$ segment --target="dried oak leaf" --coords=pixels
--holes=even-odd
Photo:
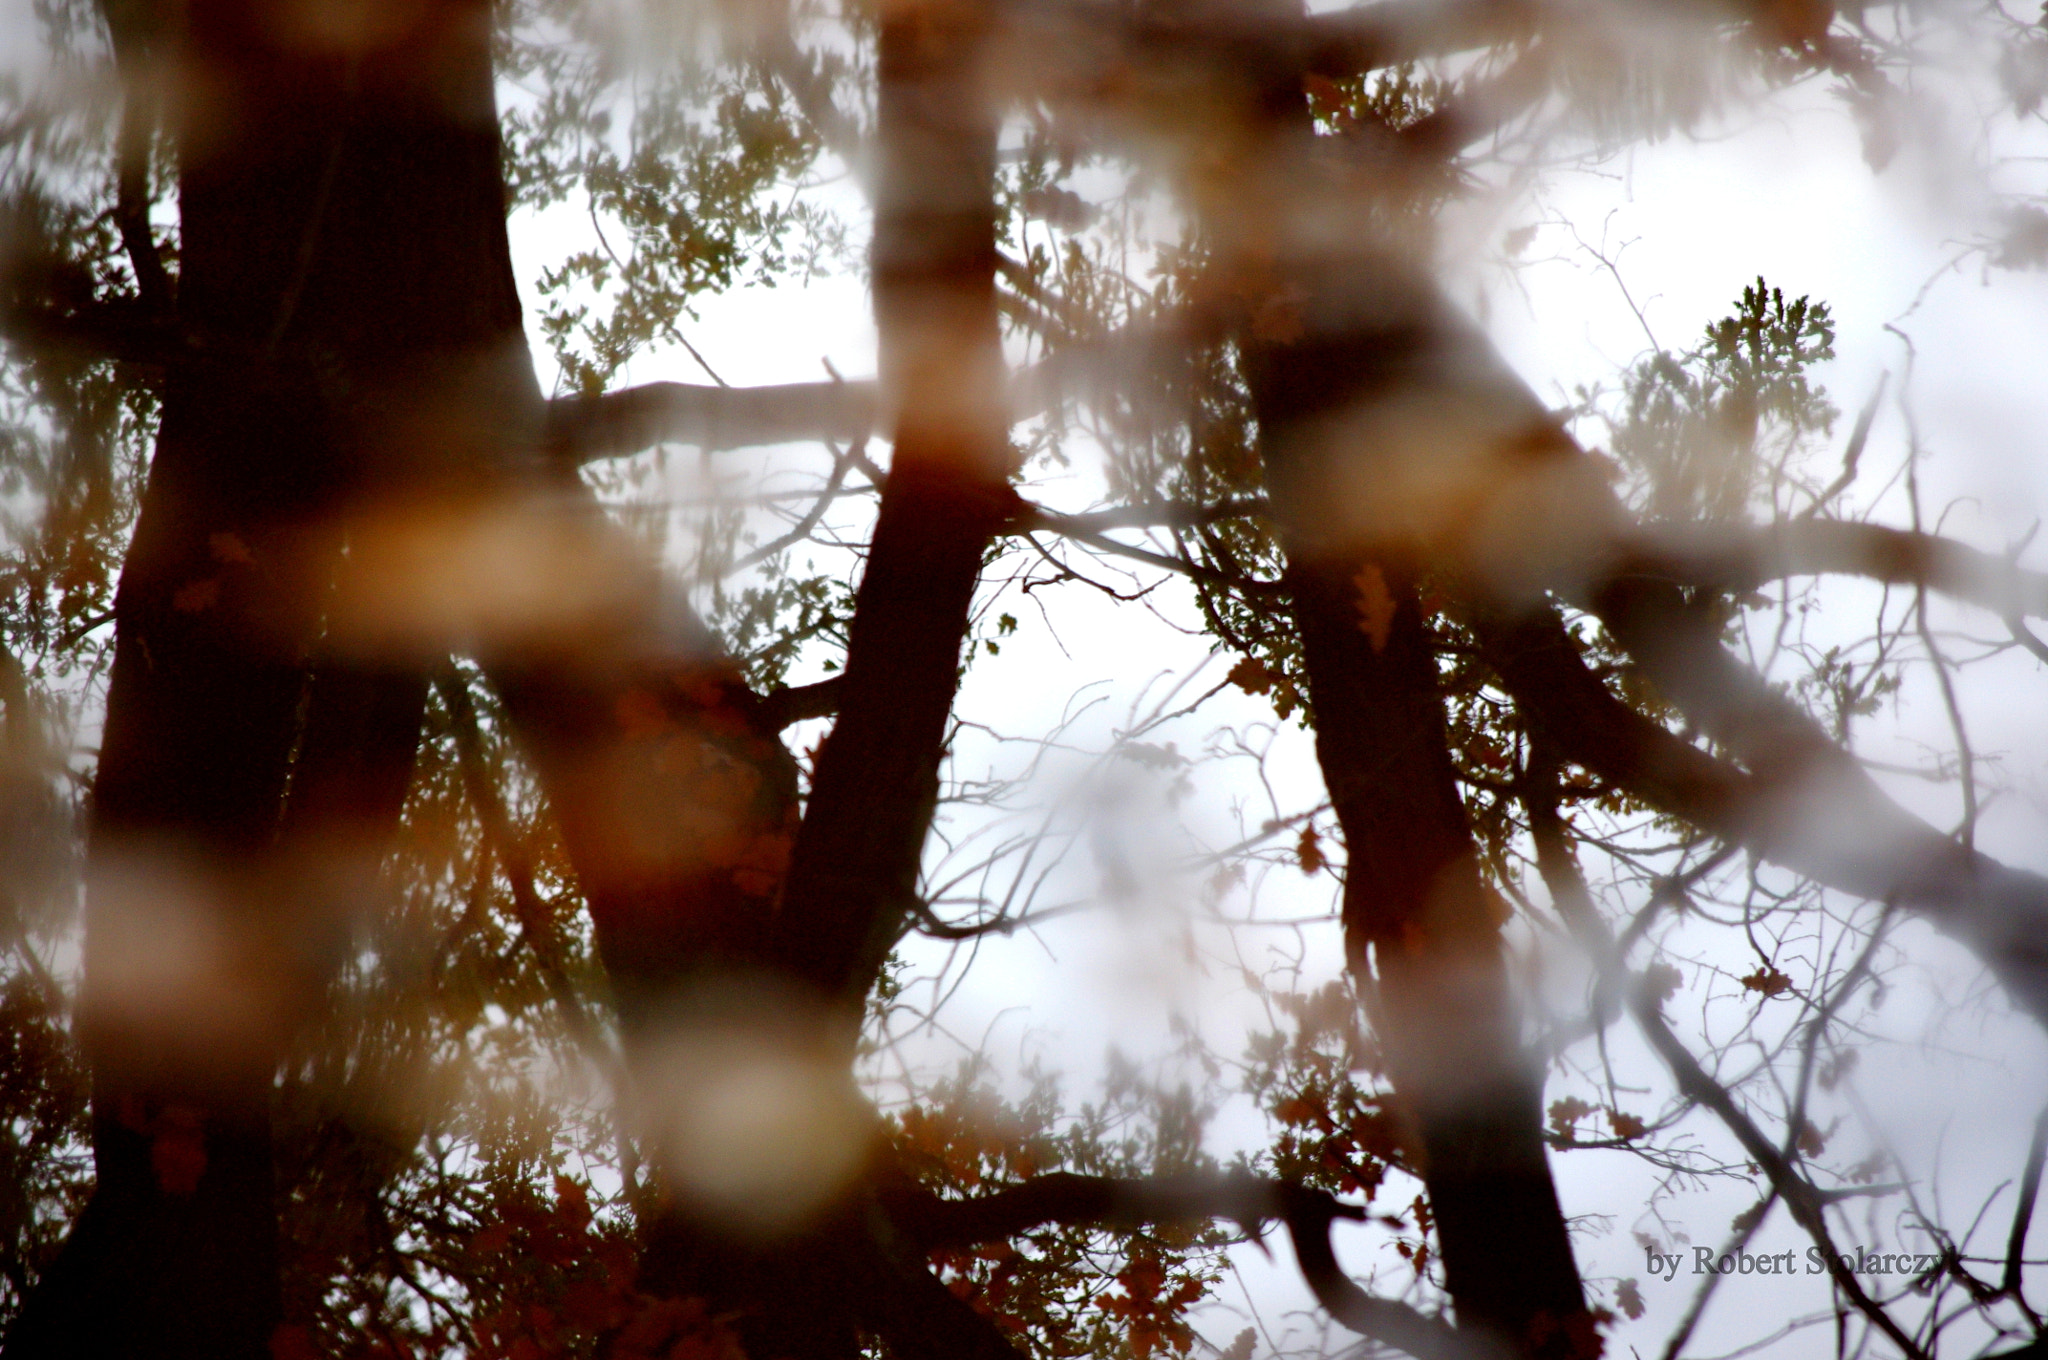
[[[1352,579],[1358,592],[1355,602],[1360,618],[1358,625],[1371,642],[1375,653],[1383,651],[1389,638],[1395,605],[1383,573],[1376,563],[1367,563]]]
[[[1740,980],[1745,989],[1755,991],[1767,998],[1775,998],[1791,988],[1793,979],[1765,963]]]

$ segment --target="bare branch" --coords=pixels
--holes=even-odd
[[[1406,1305],[1369,1295],[1347,1276],[1336,1261],[1328,1233],[1336,1215],[1326,1206],[1301,1199],[1289,1207],[1287,1223],[1300,1267],[1318,1302],[1332,1317],[1355,1332],[1397,1348],[1423,1360],[1493,1360],[1500,1349],[1480,1334],[1457,1330]]]
[[[731,571],[738,572],[766,560],[808,538],[838,495],[849,469],[865,461],[865,435],[843,452],[833,448],[834,464],[826,484],[803,516],[787,532],[748,553],[732,564]]]
[[[1708,1075],[1664,1022],[1654,997],[1639,986],[1630,1000],[1630,1009],[1646,1037],[1673,1074],[1682,1094],[1711,1110],[1733,1133],[1751,1160],[1761,1167],[1790,1213],[1822,1251],[1828,1272],[1837,1289],[1911,1360],[1929,1360],[1927,1353],[1863,1289],[1854,1272],[1844,1263],[1824,1219],[1824,1202],[1816,1190],[1737,1105],[1728,1091]]]
[[[1066,514],[1034,508],[1022,523],[1026,529],[1042,529],[1070,536],[1085,533],[1097,533],[1116,528],[1158,527],[1188,528],[1230,518],[1261,515],[1267,512],[1266,502],[1261,497],[1238,497],[1203,506],[1178,502],[1143,502],[1101,511]]]
[[[1083,1225],[1126,1231],[1156,1224],[1183,1224],[1222,1218],[1238,1223],[1249,1236],[1263,1223],[1285,1216],[1289,1191],[1283,1183],[1248,1174],[1119,1178],[1054,1171],[977,1198],[950,1200],[919,1192],[891,1204],[892,1216],[927,1249],[1007,1239],[1047,1225]],[[1300,1195],[1328,1200],[1333,1217],[1361,1218],[1364,1211],[1305,1189]]]
[[[1782,712],[1768,731],[1714,714],[1696,691],[1746,694],[1755,705],[1790,707],[1752,676],[1736,690],[1728,672],[1745,670],[1717,646],[1688,649],[1683,663],[1668,654],[1649,671],[1663,689],[1711,732],[1729,731],[1732,747],[1751,764],[1748,772],[1698,749],[1614,697],[1588,669],[1554,613],[1545,611],[1510,622],[1484,618],[1475,623],[1485,655],[1528,720],[1565,757],[1670,814],[1749,847],[1753,853],[1839,889],[1918,910],[1976,950],[2022,1006],[2039,1018],[2048,1018],[2048,881],[1965,849],[1894,803],[1856,762],[1801,715]],[[1639,657],[1658,649],[1630,647]]]
[[[733,388],[658,381],[594,397],[561,398],[549,403],[547,445],[555,459],[573,464],[634,454],[666,441],[716,450],[833,438],[856,440],[871,430],[877,415],[877,391],[873,382],[825,382]]]
[[[2020,1186],[2009,1238],[2001,1286],[2003,1291],[2021,1302],[2024,1308],[2022,1268],[2025,1245],[2042,1178],[2044,1158],[2048,1158],[2048,1110],[2044,1110],[2035,1123]]]
[[[836,713],[844,684],[844,675],[837,675],[809,685],[774,688],[761,697],[758,711],[764,730],[779,731],[797,722],[830,716]]]
[[[1877,525],[1825,519],[1801,519],[1753,530],[1717,524],[1690,530],[1670,527],[1623,544],[1612,574],[1658,578],[1736,594],[1781,578],[1830,574],[1855,575],[1890,584],[1924,587],[1987,609],[2003,618],[2048,617],[2048,574],[2021,568],[2008,559],[1932,534]]]
[[[478,719],[465,681],[451,672],[435,677],[435,688],[449,714],[464,787],[482,829],[484,842],[503,870],[510,885],[521,936],[533,953],[543,980],[572,1037],[588,1052],[610,1058],[610,1048],[567,973],[551,918],[553,913],[536,890],[532,860],[524,842],[513,827],[484,754]]]

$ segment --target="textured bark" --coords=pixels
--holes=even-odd
[[[976,6],[885,13],[881,38],[880,171],[874,265],[886,401],[896,420],[894,451],[853,623],[847,668],[828,691],[775,703],[754,697],[717,655],[713,641],[674,604],[487,658],[487,669],[556,812],[588,898],[633,1055],[644,1074],[679,1047],[735,1032],[790,1046],[842,1078],[851,1105],[850,1042],[871,978],[899,933],[931,816],[971,599],[987,542],[1013,508],[994,294],[994,118],[980,81]],[[852,1360],[868,1332],[908,1357],[1009,1357],[999,1332],[941,1286],[918,1251],[904,1248],[859,1175],[798,1221],[764,1233],[676,1177],[646,1228],[641,1283],[660,1292],[699,1294],[730,1315],[750,1354]],[[712,443],[771,434],[788,411],[667,390],[559,414],[552,442],[564,451],[624,448],[660,431],[694,433]],[[820,756],[803,826],[795,825],[796,768],[774,734],[821,696],[840,716]],[[804,420],[868,419],[866,392],[798,388]]]
[[[873,268],[885,403],[894,420],[893,452],[836,697],[839,717],[818,758],[809,801],[763,958],[772,976],[821,1006],[826,1050],[846,1062],[867,990],[901,930],[932,814],[971,602],[986,546],[1013,507],[994,288],[994,116],[980,70],[981,7],[970,4],[885,7],[879,47],[878,173]],[[901,1241],[863,1178],[801,1232],[766,1244],[720,1239],[715,1223],[683,1224],[650,1262],[673,1276],[735,1290],[759,1302],[745,1337],[753,1353],[850,1357],[863,1330],[912,1360],[1005,1360],[1015,1352],[1000,1332],[941,1285],[918,1249]]]
[[[522,749],[540,776],[591,910],[597,941],[622,1021],[632,1036],[657,1027],[694,987],[761,971],[797,816],[797,771],[772,719],[680,601],[663,611],[679,625],[663,630],[623,628],[577,635],[561,647],[519,651],[490,659],[487,669]]]
[[[185,340],[167,377],[160,440],[117,600],[116,652],[94,797],[83,1031],[94,1068],[96,1191],[59,1259],[9,1338],[8,1354],[266,1357],[277,1316],[277,1252],[268,1116],[273,1065],[314,971],[299,905],[278,898],[312,889],[278,844],[310,653],[347,506],[368,487],[462,464],[494,444],[473,417],[493,405],[519,315],[506,251],[490,252],[487,225],[502,223],[484,5],[451,1],[421,7],[411,28],[336,48],[285,21],[290,7],[263,0],[193,0],[175,30],[151,16],[152,58],[177,63],[189,98],[172,112],[180,139],[181,264],[175,324]],[[320,687],[296,826],[376,839],[401,800],[419,685],[405,680],[347,694]]]

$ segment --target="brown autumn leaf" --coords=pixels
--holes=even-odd
[[[1227,681],[1250,694],[1264,694],[1270,691],[1277,677],[1260,659],[1246,657],[1239,660],[1226,675]]]
[[[1792,987],[1792,979],[1771,965],[1761,965],[1752,973],[1742,978],[1741,983],[1745,989],[1757,992],[1767,998],[1775,998]]]
[[[1303,827],[1296,844],[1296,855],[1303,873],[1312,876],[1325,867],[1327,862],[1320,849],[1320,836],[1311,824]]]
[[[1370,640],[1376,653],[1383,651],[1389,639],[1395,604],[1380,567],[1375,563],[1367,563],[1352,579],[1358,593],[1355,603],[1359,614],[1359,628]]]

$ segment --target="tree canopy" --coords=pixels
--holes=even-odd
[[[1387,0],[1311,10],[1270,0],[705,0],[39,0],[0,94],[0,924],[0,1317],[5,1355],[1008,1360],[1407,1354],[1425,1360],[1577,1360],[1603,1354],[2035,1355],[2048,1343],[2025,1270],[2048,1132],[2039,1062],[2048,1010],[2048,897],[2032,756],[1985,745],[1986,714],[2029,702],[2048,590],[2026,544],[1963,531],[1917,379],[1916,309],[1937,285],[2023,292],[2048,243],[2034,189],[2048,28],[1995,5]],[[1968,181],[1947,265],[1889,326],[1903,357],[1868,392],[1835,391],[1852,323],[1795,279],[1758,277],[1661,345],[1623,258],[1547,207],[1558,182],[1762,116],[1849,126],[1865,175]],[[1473,295],[1511,294],[1565,234],[1640,321],[1648,346],[1545,396],[1507,360]],[[763,341],[747,308],[861,288],[872,311],[874,365],[732,386],[726,354]],[[1948,1154],[1919,1109],[1960,1069],[1997,1094]],[[1025,992],[1047,1009],[1135,1017],[1114,1045],[1005,1016]]]

